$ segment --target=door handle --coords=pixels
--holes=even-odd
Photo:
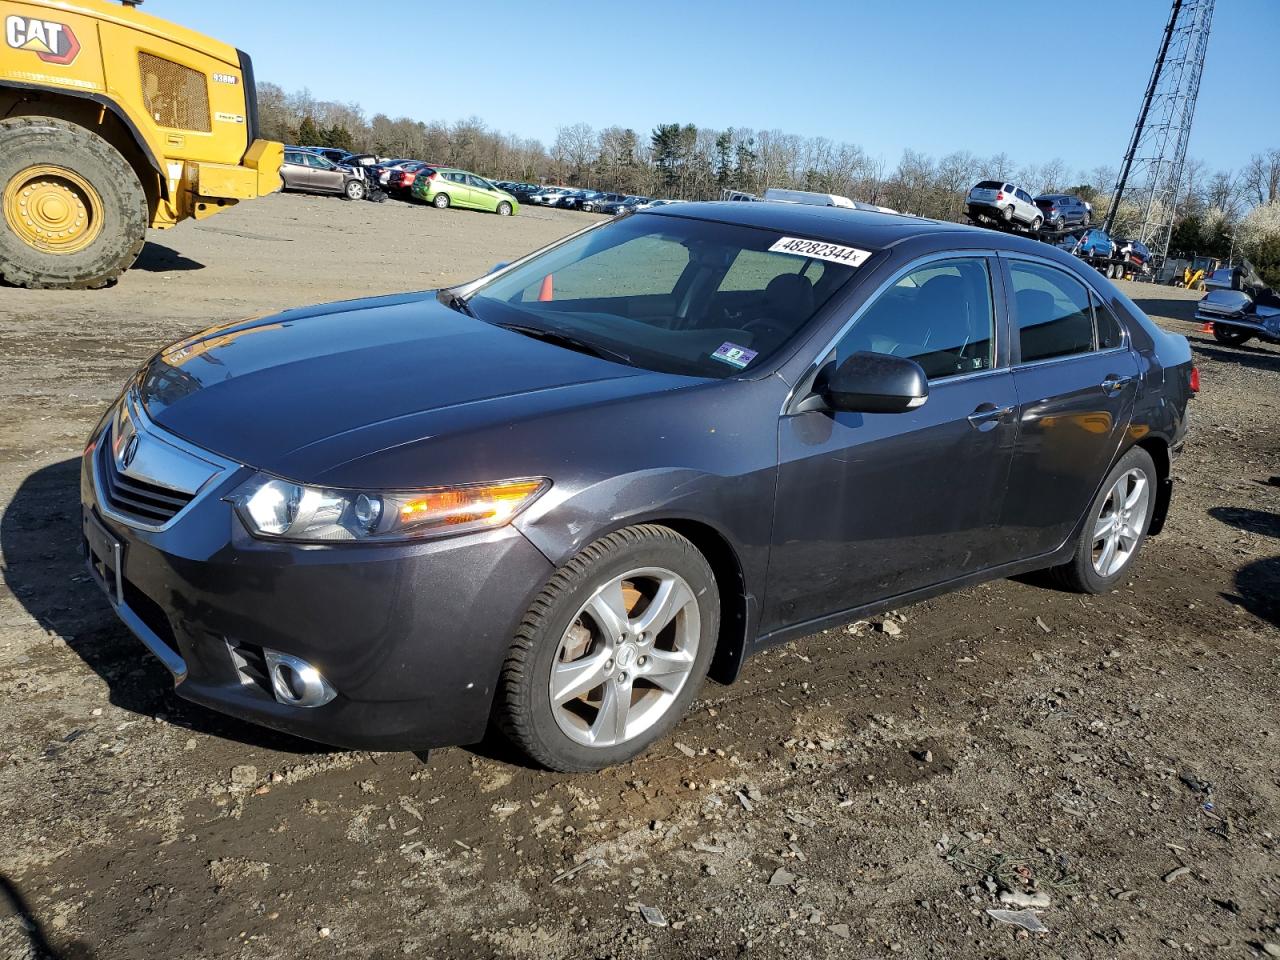
[[[983,432],[993,429],[1003,419],[1012,414],[1015,409],[1011,406],[998,407],[990,402],[982,404],[966,418],[973,428]]]
[[[1133,382],[1135,378],[1132,376],[1125,376],[1109,375],[1099,384],[1105,392],[1110,395],[1114,395]]]

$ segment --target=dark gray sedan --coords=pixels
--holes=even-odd
[[[602,223],[461,287],[302,309],[213,329],[166,348],[145,364],[95,430],[83,457],[83,531],[88,564],[121,618],[171,671],[183,697],[279,729],[338,745],[391,749],[474,742],[495,725],[535,761],[559,770],[591,769],[631,759],[676,724],[707,676],[731,683],[749,655],[790,638],[976,582],[1048,567],[1068,588],[1101,593],[1120,582],[1169,509],[1172,459],[1183,442],[1196,377],[1186,339],[1160,331],[1111,283],[1048,244],[904,216],[769,203],[675,204]]]

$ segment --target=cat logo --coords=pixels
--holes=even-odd
[[[5,36],[7,45],[15,49],[33,52],[44,62],[61,65],[69,65],[75,60],[82,46],[69,25],[61,23],[14,15],[5,18]]]

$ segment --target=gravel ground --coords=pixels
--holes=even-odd
[[[0,494],[4,581],[0,603],[0,957],[416,958],[1043,957],[1280,956],[1280,479],[1280,350],[1220,347],[1190,323],[1195,296],[1146,284],[1125,287],[1150,314],[1191,338],[1204,381],[1167,531],[1149,543],[1128,585],[1108,597],[1074,597],[1031,582],[998,581],[791,644],[752,661],[734,687],[710,686],[673,738],[631,765],[595,775],[554,775],[522,768],[496,744],[416,755],[335,752],[252,728],[178,700],[164,671],[116,621],[79,567],[76,458],[89,428],[131,369],[156,347],[205,325],[278,308],[462,280],[587,223],[587,216],[532,209],[511,220],[458,211],[280,195],[159,235],[117,287],[93,294],[0,290]],[[1048,932],[1030,933],[988,914],[1027,903]]]

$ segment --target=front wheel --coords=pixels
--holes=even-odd
[[[1053,571],[1061,585],[1075,591],[1096,594],[1108,592],[1116,587],[1129,569],[1144,543],[1155,508],[1158,479],[1152,457],[1140,447],[1133,447],[1122,456],[1108,475],[1091,507],[1072,559]]]
[[[450,200],[448,195],[444,193],[437,193],[432,202],[437,209],[447,209],[450,205]]]
[[[596,540],[561,568],[533,602],[513,640],[500,681],[495,720],[508,739],[536,763],[559,772],[596,770],[633,759],[670,730],[687,710],[705,678],[719,631],[720,605],[714,575],[706,560],[691,542],[667,527],[638,524]]]
[[[367,191],[364,183],[359,180],[349,180],[346,184],[344,191],[346,198],[353,201],[364,200],[367,194]]]
[[[1253,337],[1253,332],[1229,327],[1214,323],[1213,328],[1213,335],[1216,341],[1225,345],[1236,347],[1241,346]]]
[[[1041,228],[1043,222],[1041,217],[1035,217],[1032,221],[1030,227],[1032,233],[1038,232]]]
[[[512,215],[512,208],[510,203],[504,201],[499,203],[496,211],[499,216],[506,217]]]

